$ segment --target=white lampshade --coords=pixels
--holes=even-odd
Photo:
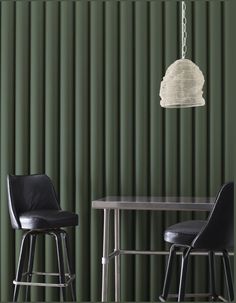
[[[201,106],[205,105],[205,101],[203,97],[203,92],[204,78],[203,74],[197,65],[190,60],[186,59],[179,59],[169,66],[163,79],[161,83],[160,90],[160,95],[161,99],[160,104],[162,107],[169,108],[173,108],[194,107]]]

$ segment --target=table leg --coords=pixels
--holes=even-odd
[[[119,254],[115,256],[115,300],[116,302],[120,302],[120,254]],[[119,209],[115,209],[114,212],[114,221],[115,245],[115,251],[120,251],[120,213]]]
[[[109,257],[108,259],[109,253],[109,226],[110,210],[108,209],[104,209],[104,220],[103,239],[103,248],[102,267],[102,296],[101,301],[103,302],[107,302],[108,296],[108,279],[109,261]]]

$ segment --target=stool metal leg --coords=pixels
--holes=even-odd
[[[109,251],[109,226],[110,210],[108,209],[104,209],[104,220],[103,239],[103,249],[102,268],[102,296],[101,300],[102,302],[106,302],[107,301],[108,293],[108,279],[109,261],[109,257],[108,259]]]
[[[23,271],[24,263],[26,255],[27,241],[29,234],[27,233],[25,233],[22,238],[20,252],[19,256],[18,267],[17,269],[15,281],[19,282],[20,281],[21,281]],[[14,290],[13,298],[13,302],[16,302],[18,297],[20,285],[15,285]]]
[[[28,268],[27,273],[28,271],[27,282],[31,282],[32,278],[32,274],[34,258],[35,250],[36,239],[36,235],[30,235],[29,253]],[[30,301],[30,292],[29,285],[27,285],[26,288],[25,300],[28,301]]]
[[[163,289],[162,293],[163,294],[159,297],[161,301],[165,301],[167,299],[169,291],[172,274],[173,260],[175,256],[176,246],[174,245],[172,245],[170,249],[168,261],[167,265],[166,272]]]
[[[233,281],[232,276],[230,263],[229,256],[227,251],[223,251],[223,259],[224,269],[226,278],[227,292],[228,290],[229,301],[233,301],[234,299],[234,292]]]
[[[180,279],[179,289],[178,298],[178,302],[180,302],[184,301],[185,293],[186,276],[187,272],[188,259],[190,251],[191,251],[191,247],[189,247],[184,250],[182,258],[181,270]]]
[[[115,256],[115,300],[116,302],[120,302],[120,254],[119,254]],[[114,210],[114,220],[115,244],[115,250],[118,251],[120,250],[120,214],[119,209],[115,209],[117,210]]]
[[[65,287],[71,284],[71,292],[73,301],[76,301],[75,287],[74,283],[75,277],[74,273],[72,273],[72,266],[69,251],[69,241],[67,233],[61,229],[50,229],[48,230],[31,230],[27,232],[23,235],[21,245],[18,265],[16,273],[16,277],[13,283],[15,284],[13,298],[13,302],[17,301],[20,285],[26,285],[26,301],[30,301],[30,286],[43,286],[60,287],[61,299],[64,303],[66,299],[66,291]],[[38,234],[49,235],[54,237],[56,243],[56,247],[58,264],[58,273],[33,272],[33,266],[35,249],[36,241],[36,237]],[[32,282],[32,274],[38,275],[51,276],[59,276],[59,283]],[[29,255],[27,272],[24,273],[28,281],[21,281],[23,275],[24,263],[26,258],[26,254],[28,241],[29,239]],[[67,263],[68,271],[65,275],[63,251],[63,243],[65,246],[65,255]]]
[[[55,234],[56,244],[57,256],[58,262],[59,278],[60,284],[65,284],[65,276],[64,267],[63,256],[62,241],[60,233],[53,232],[54,236]],[[65,287],[60,287],[61,293],[61,297],[63,302],[65,302],[66,298],[66,294]]]
[[[75,274],[72,271],[72,264],[70,256],[69,244],[69,240],[68,235],[65,231],[63,235],[64,236],[65,246],[65,251],[67,264],[68,270],[69,275]],[[71,283],[71,293],[72,299],[75,303],[76,299],[76,294],[75,285],[75,281],[74,279]]]
[[[209,269],[210,285],[210,289],[211,299],[214,300],[215,300],[219,297],[216,294],[215,276],[215,266],[214,253],[213,251],[209,251],[208,257],[209,263]]]

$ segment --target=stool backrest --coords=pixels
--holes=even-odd
[[[208,221],[204,228],[200,232],[194,240],[192,244],[194,248],[218,250],[233,248],[234,244],[234,182],[230,182],[223,185],[218,193],[214,207],[209,216]]]
[[[25,176],[8,175],[7,179],[8,195],[8,203],[11,222],[13,228],[18,229],[20,228],[19,215],[24,212],[35,210],[45,210],[60,209],[57,196],[55,192],[54,187],[50,179],[47,175],[43,174],[44,175],[23,175]]]

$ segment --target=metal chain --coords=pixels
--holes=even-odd
[[[187,51],[187,47],[186,43],[187,37],[187,26],[186,9],[186,5],[185,1],[182,1],[182,58],[184,59],[186,55]]]

